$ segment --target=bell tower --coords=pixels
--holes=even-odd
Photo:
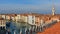
[[[54,2],[52,2],[52,15],[55,15],[55,11]]]
[[[55,15],[55,9],[53,5],[52,10],[52,15]]]

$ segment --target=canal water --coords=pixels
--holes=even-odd
[[[10,21],[11,22],[6,22],[6,29],[0,29],[0,34],[37,34],[35,33],[39,31],[40,32],[43,30],[44,31],[42,27],[36,29],[35,27],[33,30],[34,25],[32,28],[31,25],[26,25],[28,24],[24,25],[26,24],[17,23]],[[53,23],[47,24],[46,23],[45,27],[49,27],[57,22],[55,21],[51,22]],[[42,30],[39,30],[40,29]],[[35,30],[37,31],[34,31]]]
[[[33,32],[31,27],[30,31],[29,28],[30,26],[29,25],[25,26],[24,24],[11,22],[6,22],[6,28],[7,30],[6,34],[9,34],[7,33],[12,34],[21,34],[19,33],[26,34],[36,34],[36,32]]]
[[[6,30],[5,29],[1,29],[3,30],[0,30],[0,34],[6,34]]]

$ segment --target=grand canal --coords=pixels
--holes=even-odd
[[[35,34],[37,33],[33,31],[31,25],[29,25],[25,23],[17,23],[10,21],[11,22],[6,22],[6,34],[8,33],[13,34],[21,34],[19,33],[26,34]]]

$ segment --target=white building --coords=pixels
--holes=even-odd
[[[32,25],[35,25],[35,16],[29,15],[28,16],[28,23]]]

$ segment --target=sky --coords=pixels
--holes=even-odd
[[[0,0],[0,10],[7,9],[5,10],[17,9],[15,10],[20,10],[21,13],[21,11],[24,12],[33,12],[38,13],[36,12],[41,13],[51,13],[52,7],[53,5],[53,3],[57,14],[58,12],[59,14],[60,9],[59,11],[60,7],[60,0]],[[2,11],[4,12],[0,11],[1,12],[3,13],[7,11]],[[12,10],[11,13],[14,13]],[[14,11],[17,12],[19,13],[19,11]],[[9,12],[8,10],[7,13]]]

